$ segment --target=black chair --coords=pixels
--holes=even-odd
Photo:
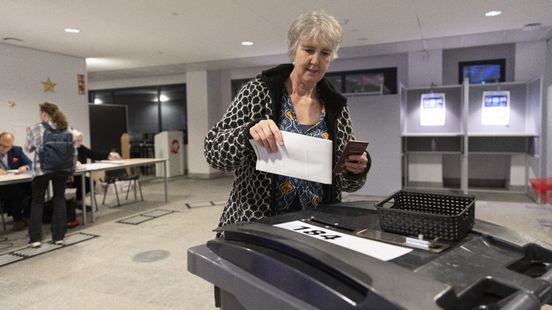
[[[131,184],[133,184],[134,190],[136,196],[136,188],[138,188],[140,193],[141,200],[144,201],[138,174],[128,174],[126,169],[118,169],[116,170],[112,170],[106,171],[105,178],[103,181],[104,185],[103,184],[104,193],[102,205],[105,205],[105,201],[107,192],[109,185],[113,185],[115,192],[117,200],[117,206],[120,206],[120,201],[117,188],[116,181],[128,181],[127,191],[125,200],[128,200],[128,196],[130,191]]]

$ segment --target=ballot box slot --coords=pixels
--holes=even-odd
[[[314,216],[304,220],[307,221],[321,225],[322,225],[326,228],[330,228],[346,232],[352,232],[355,230],[352,228],[347,227],[340,223],[335,221],[331,222],[326,220],[317,218]]]

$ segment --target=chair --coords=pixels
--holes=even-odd
[[[105,205],[105,201],[107,192],[109,185],[113,185],[115,192],[117,200],[117,206],[120,206],[120,201],[118,193],[118,190],[116,182],[119,181],[128,181],[127,191],[126,195],[125,200],[128,200],[128,196],[130,191],[131,184],[133,184],[134,190],[136,196],[136,188],[138,188],[140,193],[141,200],[144,201],[138,174],[128,174],[126,169],[118,169],[114,170],[106,171],[106,175],[103,181],[104,183],[103,187],[104,191],[103,202],[102,200],[102,205]]]

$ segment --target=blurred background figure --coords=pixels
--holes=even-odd
[[[25,230],[28,217],[29,219],[30,206],[31,186],[31,182],[22,183],[6,185],[0,187],[0,198],[3,202],[9,215],[13,216],[13,225],[12,230],[16,231]],[[32,166],[32,162],[25,154],[20,146],[14,146],[14,135],[9,132],[2,132],[0,135],[0,175],[4,175],[10,172],[17,174],[24,173],[31,170]]]

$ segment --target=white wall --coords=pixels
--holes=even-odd
[[[26,127],[39,122],[39,109],[38,105],[46,101],[50,101],[57,104],[65,113],[71,126],[80,130],[85,135],[85,144],[89,145],[89,120],[87,100],[87,89],[83,95],[78,94],[77,74],[82,74],[86,77],[86,67],[84,59],[25,48],[0,44],[0,131],[10,131],[15,133],[15,145],[24,145]],[[42,81],[49,79],[55,84],[54,93],[44,92]],[[11,108],[8,102],[15,101],[15,106]]]
[[[400,120],[400,102],[399,95],[387,95],[383,96],[350,96],[348,99],[348,104],[351,114],[355,136],[357,140],[364,140],[370,143],[367,148],[372,158],[372,166],[364,186],[356,192],[358,194],[380,196],[388,196],[401,189],[401,143]]]
[[[443,85],[442,73],[443,71],[443,50],[425,50],[427,51],[409,52],[408,55],[408,79],[404,86],[413,88],[414,87],[428,87],[432,85],[432,83],[436,85]]]
[[[515,53],[515,71],[514,73],[515,81],[529,81],[542,76],[544,73],[546,65],[546,41],[530,41],[528,42],[521,42],[516,44]]]
[[[220,102],[220,92],[215,89],[211,90],[209,86],[220,88],[220,74],[203,71],[187,72],[186,84],[187,90],[187,98],[188,120],[188,171],[191,176],[206,177],[216,173],[217,171],[210,167],[206,161],[203,150],[204,138],[216,118],[214,114],[216,110],[219,110]]]
[[[544,78],[544,88],[543,92],[544,96],[543,101],[543,113],[546,117],[545,127],[545,133],[543,136],[543,141],[545,141],[545,149],[543,150],[543,154],[545,159],[544,174],[547,176],[552,176],[552,106],[552,39],[547,40],[546,63]]]

